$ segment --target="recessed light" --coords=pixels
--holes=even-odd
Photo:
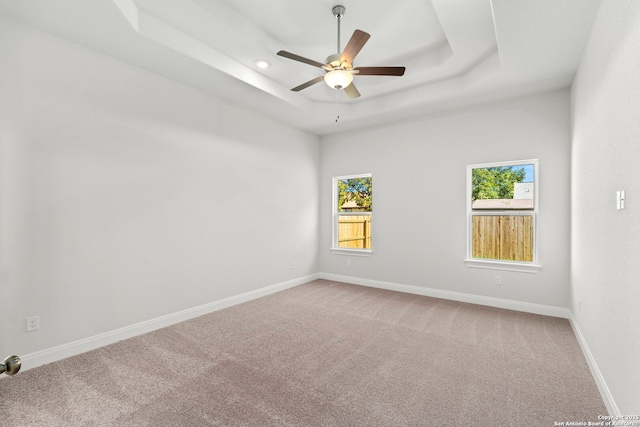
[[[255,63],[255,65],[262,69],[264,69],[269,68],[271,64],[267,61],[265,60],[256,60]]]

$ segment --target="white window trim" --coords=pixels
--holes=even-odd
[[[464,260],[466,267],[475,268],[512,271],[530,273],[538,273],[543,267],[539,264],[538,251],[538,220],[539,188],[538,159],[529,159],[524,160],[467,165],[467,229],[466,233],[467,247],[466,257]],[[534,168],[534,198],[533,221],[533,262],[522,262],[490,259],[476,258],[472,258],[472,218],[474,215],[472,208],[472,170],[478,168],[513,166],[524,165],[527,164],[533,164]],[[487,210],[480,213],[483,215],[505,215],[507,212],[509,216],[521,215],[531,215],[532,211],[509,211]]]
[[[342,248],[338,246],[338,225],[339,215],[346,216],[359,216],[368,215],[372,218],[372,212],[339,212],[337,204],[338,202],[338,181],[348,179],[373,177],[371,173],[366,173],[364,174],[357,174],[333,177],[332,184],[332,246],[330,250],[333,254],[340,255],[370,257],[373,253],[373,249]]]

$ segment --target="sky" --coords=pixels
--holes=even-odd
[[[524,180],[521,182],[534,182],[534,165],[532,164],[528,164],[526,165],[519,165],[514,167],[514,169],[524,169],[526,174]]]

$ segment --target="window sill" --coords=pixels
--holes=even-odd
[[[464,259],[464,262],[467,267],[474,268],[490,269],[531,273],[538,273],[542,268],[542,266],[538,264],[517,262],[503,261],[495,260],[477,259]]]
[[[330,248],[330,250],[333,254],[338,255],[360,256],[363,257],[372,257],[373,251],[369,249],[358,249],[336,248]]]

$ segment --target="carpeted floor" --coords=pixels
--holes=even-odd
[[[36,368],[0,381],[1,426],[418,426],[554,426],[554,422],[595,421],[607,412],[568,321],[566,320],[333,282],[319,280],[42,367]]]

